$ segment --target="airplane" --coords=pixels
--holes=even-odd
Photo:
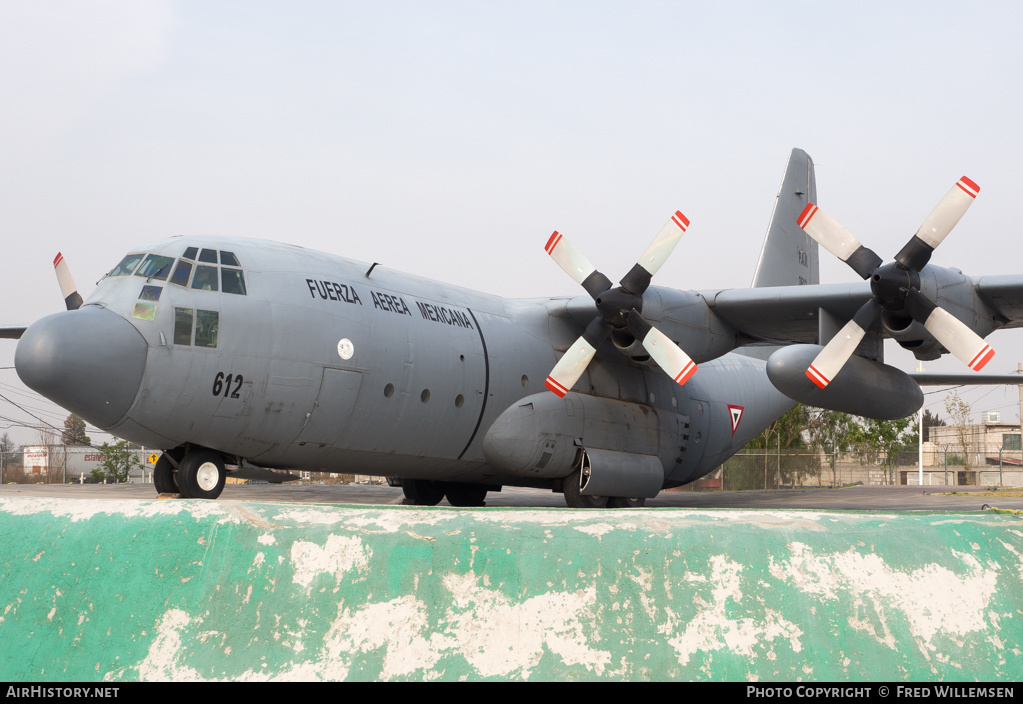
[[[560,491],[571,508],[637,508],[664,489],[689,483],[711,472],[798,402],[873,418],[901,418],[916,412],[924,402],[919,383],[960,383],[970,375],[911,375],[884,363],[882,341],[890,337],[925,361],[949,352],[977,371],[995,354],[983,339],[994,330],[1023,325],[1023,278],[1016,276],[967,277],[958,270],[929,264],[931,254],[976,199],[980,187],[965,177],[956,183],[895,259],[887,264],[817,206],[814,165],[806,151],[792,150],[751,288],[691,292],[650,284],[690,224],[677,210],[617,287],[558,231],[547,240],[546,251],[586,292],[580,296],[510,300],[286,244],[247,239],[176,236],[132,249],[83,300],[61,255],[53,262],[67,309],[24,327],[0,327],[0,337],[18,339],[15,368],[27,386],[104,431],[163,452],[153,471],[157,493],[216,500],[229,473],[256,467],[384,476],[401,487],[408,505],[483,506],[488,493],[511,485]],[[818,243],[853,268],[865,281],[851,284],[820,284]],[[985,377],[986,383],[1018,383],[1018,377]]]

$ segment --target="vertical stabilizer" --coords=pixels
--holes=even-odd
[[[753,287],[762,287],[819,284],[818,244],[797,225],[797,218],[808,202],[817,202],[813,161],[807,153],[798,148],[793,149],[785,172],[752,284]]]

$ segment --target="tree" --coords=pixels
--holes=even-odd
[[[86,433],[86,425],[84,420],[72,412],[64,421],[64,425],[65,429],[62,434],[62,443],[65,445],[83,445],[87,446],[91,445],[91,440]]]
[[[8,468],[10,467],[14,458],[15,444],[6,431],[0,438],[0,483],[6,481],[9,476]]]
[[[797,478],[815,471],[814,461],[818,458],[805,454],[790,454],[786,459],[785,466],[782,465],[781,450],[806,449],[804,430],[807,424],[808,408],[802,405],[797,405],[784,414],[747,443],[744,450],[755,453],[745,467],[733,471],[735,481],[728,482],[734,488],[768,488],[771,484],[778,485],[790,481],[795,482]],[[769,476],[775,477],[773,482],[769,481]]]
[[[974,428],[971,422],[972,407],[958,395],[957,391],[953,391],[945,398],[945,407],[948,414],[959,446],[963,452],[964,473],[965,483],[972,484],[972,462],[970,451],[972,444]]]
[[[745,449],[755,450],[774,449],[779,447],[786,449],[805,448],[805,443],[803,437],[803,431],[806,427],[808,418],[807,407],[800,404],[789,410],[769,426],[759,435],[750,440]]]
[[[137,467],[141,467],[141,462],[126,440],[115,443],[103,443],[99,448],[104,457],[100,467],[92,470],[91,474],[96,481],[101,481],[105,478],[112,477],[118,482],[127,482],[131,470]]]
[[[810,420],[807,430],[809,447],[819,455],[824,454],[830,456],[830,467],[832,474],[832,484],[837,486],[837,474],[836,467],[837,453],[846,451],[858,435],[859,425],[854,417],[846,413],[826,409],[814,408],[809,410],[808,416]]]
[[[941,427],[946,426],[946,422],[936,414],[932,414],[929,409],[925,409],[923,413],[923,441],[929,441],[929,429],[932,427]]]
[[[57,430],[52,426],[41,424],[36,426],[38,440],[37,444],[47,446],[56,444],[58,435]]]
[[[894,468],[898,452],[905,444],[915,442],[918,431],[914,415],[905,418],[892,420],[863,419],[858,430],[854,431],[854,441],[864,445],[877,454],[878,458],[883,458],[888,482],[894,484]]]

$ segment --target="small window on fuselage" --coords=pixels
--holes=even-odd
[[[182,258],[191,260],[195,260],[199,248],[193,247],[187,247],[182,257]]]
[[[199,255],[198,261],[208,263],[218,264],[217,250],[209,249],[202,249]]]
[[[221,251],[220,254],[221,264],[228,266],[239,267],[241,266],[237,258],[233,252],[225,251]]]

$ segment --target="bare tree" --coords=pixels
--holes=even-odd
[[[962,451],[964,467],[965,483],[972,484],[972,460],[970,454],[973,437],[973,427],[971,421],[972,407],[960,397],[957,392],[953,391],[945,397],[945,408],[950,420],[950,424],[954,431],[958,444]]]

